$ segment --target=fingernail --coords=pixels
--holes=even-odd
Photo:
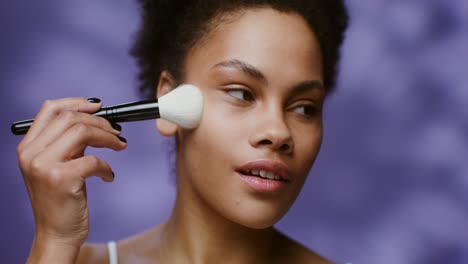
[[[127,143],[127,141],[124,137],[118,136],[116,136],[120,139],[119,140],[125,143]]]
[[[122,129],[121,125],[120,125],[116,123],[111,123],[112,128],[114,128],[116,130],[121,131]]]
[[[91,103],[99,103],[102,101],[98,98],[97,98],[91,97],[93,98],[87,98],[87,101]]]
[[[115,178],[115,174],[112,170],[112,174],[113,180]]]

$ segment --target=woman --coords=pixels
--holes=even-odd
[[[186,130],[159,118],[155,124],[162,135],[176,138],[177,197],[171,216],[167,221],[145,232],[118,242],[116,246],[84,244],[88,234],[88,214],[85,179],[94,175],[112,183],[115,174],[106,162],[96,157],[83,154],[86,147],[104,147],[119,151],[127,146],[126,139],[120,136],[121,126],[88,114],[98,111],[102,104],[99,99],[68,98],[44,103],[31,128],[18,147],[18,157],[33,209],[36,229],[28,263],[110,263],[165,263],[331,263],[318,254],[280,233],[273,226],[288,210],[298,195],[319,151],[322,139],[322,108],[326,96],[334,86],[336,66],[348,15],[340,0],[292,1],[213,1],[142,1],[143,24],[132,52],[141,66],[141,90],[151,97],[160,97],[185,82],[199,87],[204,97],[204,111],[199,128]]]

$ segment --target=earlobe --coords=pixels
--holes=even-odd
[[[176,84],[174,77],[167,71],[165,70],[161,72],[156,93],[157,98],[158,98],[168,93],[174,89]],[[172,136],[176,134],[178,126],[176,124],[166,120],[162,119],[156,119],[156,126],[159,132],[164,136]]]
[[[156,122],[156,126],[159,132],[164,136],[170,137],[171,136],[175,135],[177,131],[177,126],[176,124],[171,122],[164,119],[157,119]]]

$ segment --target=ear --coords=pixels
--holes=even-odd
[[[176,88],[175,85],[176,85],[174,77],[170,73],[169,71],[165,70],[161,72],[157,88],[156,94],[157,98],[161,97]],[[157,118],[156,121],[156,126],[159,132],[164,136],[170,137],[176,134],[177,130],[177,126],[176,124],[161,118]]]

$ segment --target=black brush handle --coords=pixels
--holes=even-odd
[[[148,100],[127,103],[101,108],[101,110],[92,115],[103,117],[112,123],[137,121],[160,118],[159,106],[158,99]],[[34,119],[27,119],[29,120],[18,121],[13,123],[11,127],[12,133],[16,135],[21,135],[26,134],[29,129],[33,123]]]

